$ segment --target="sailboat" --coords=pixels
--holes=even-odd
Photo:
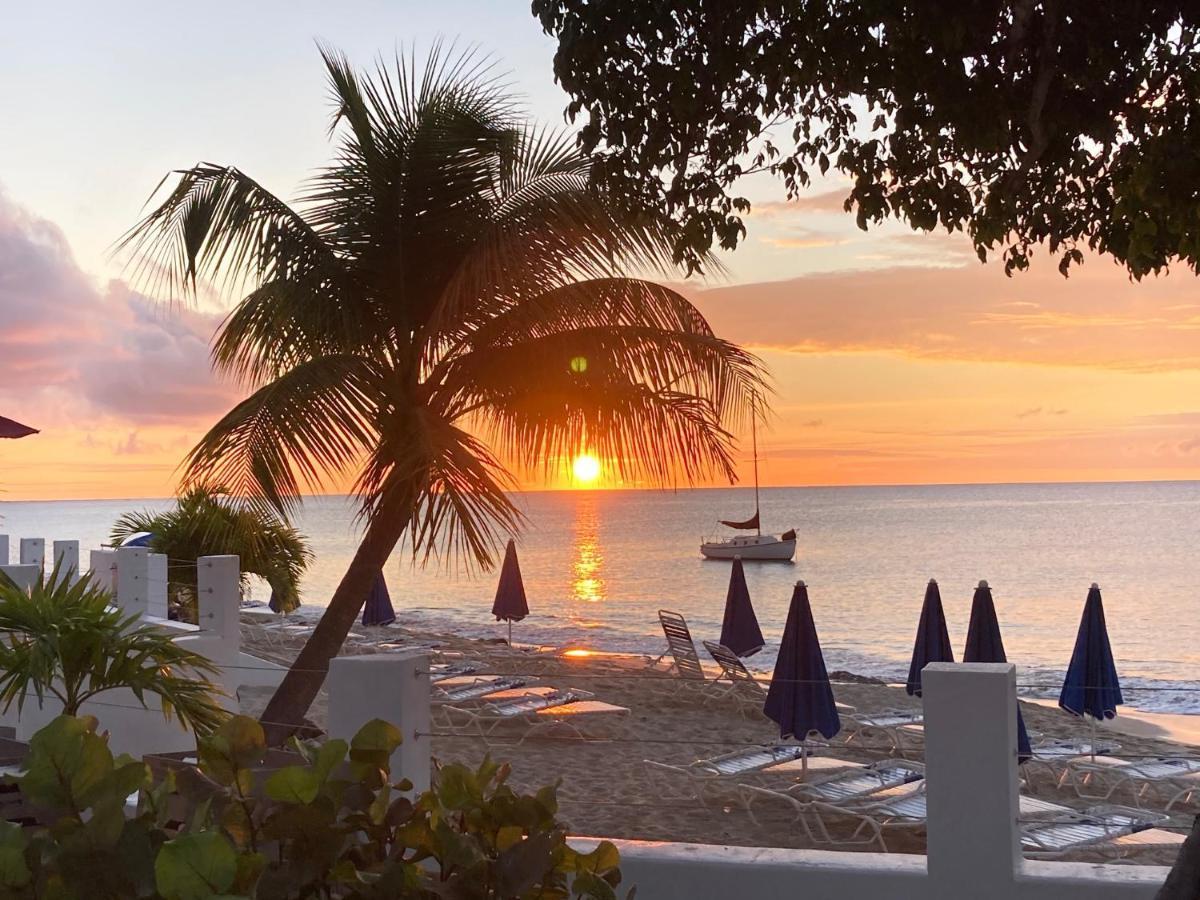
[[[797,539],[796,531],[791,529],[779,535],[762,534],[761,527],[756,429],[756,415],[751,414],[755,510],[753,517],[743,521],[719,520],[721,525],[740,531],[754,531],[754,535],[737,535],[725,540],[703,542],[700,547],[701,554],[708,559],[731,560],[738,556],[744,561],[791,561],[795,554]]]

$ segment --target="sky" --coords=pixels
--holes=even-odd
[[[316,40],[341,48],[358,65],[445,37],[492,52],[534,119],[558,125],[567,100],[552,79],[553,44],[529,13],[528,0],[299,2],[207,3],[203,7],[130,1],[117,3],[6,4],[0,41],[0,413],[43,430],[34,438],[0,443],[0,498],[167,497],[177,484],[179,462],[203,431],[241,395],[211,375],[207,346],[224,310],[216,300],[198,308],[137,292],[109,251],[166,172],[201,160],[235,164],[286,198],[327,158],[329,109]],[[724,275],[679,285],[723,336],[748,346],[768,364],[775,390],[768,426],[760,436],[763,483],[776,485],[1181,479],[1200,478],[1200,292],[1186,268],[1136,284],[1108,259],[1091,258],[1064,280],[1048,256],[1035,257],[1032,271],[1008,279],[998,263],[981,264],[960,237],[914,234],[895,222],[864,234],[840,208],[846,187],[830,179],[791,203],[777,182],[758,178],[744,187],[754,205],[744,246],[723,257]],[[749,475],[749,443],[739,451],[739,470]],[[529,488],[568,484],[530,476]]]

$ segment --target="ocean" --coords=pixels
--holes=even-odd
[[[1194,566],[1200,542],[1200,482],[1024,485],[772,488],[762,489],[762,523],[773,532],[796,528],[800,541],[795,563],[746,563],[747,582],[768,645],[747,663],[759,671],[770,671],[795,580],[806,580],[828,667],[895,681],[905,676],[926,581],[938,579],[956,653],[964,642],[972,592],[979,579],[987,579],[993,590],[1008,655],[1018,666],[1022,693],[1053,697],[1070,656],[1088,586],[1101,584],[1112,641],[1128,703],[1144,710],[1200,714],[1200,611]],[[516,497],[528,520],[517,546],[532,614],[514,628],[517,641],[558,645],[571,642],[602,650],[659,654],[663,643],[655,615],[661,607],[684,613],[697,641],[719,635],[730,564],[701,559],[698,543],[719,531],[717,518],[743,518],[753,511],[750,490],[740,488],[669,491],[529,492]],[[385,570],[401,624],[474,636],[498,636],[504,632],[489,616],[497,573],[466,573],[437,562],[422,570],[402,548]],[[166,506],[162,500],[0,502],[0,533],[23,536],[81,540],[85,549],[101,545],[115,517],[126,510]],[[354,550],[357,534],[352,503],[345,497],[309,498],[296,522],[317,556],[302,585],[305,610],[316,612],[324,606]],[[264,600],[267,590],[256,584],[253,597]]]

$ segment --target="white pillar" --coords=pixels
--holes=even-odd
[[[53,545],[54,563],[59,572],[61,578],[69,584],[73,584],[79,579],[80,544],[79,540],[54,540]]]
[[[417,794],[429,789],[431,763],[429,658],[419,650],[399,652],[335,658],[331,661],[327,681],[329,696],[328,730],[330,736],[350,740],[363,725],[374,719],[381,719],[398,727],[404,740],[391,759],[393,780],[410,779]]]
[[[39,569],[33,565],[0,565],[0,570],[22,590],[28,593],[36,582]]]
[[[116,603],[128,614],[146,615],[149,608],[149,553],[146,547],[122,547],[117,550],[117,588]]]
[[[7,565],[10,563],[10,539],[8,534],[0,534],[0,566]]]
[[[20,538],[20,555],[19,560],[21,565],[35,565],[44,571],[45,557],[45,540],[41,538]]]
[[[148,553],[147,558],[148,579],[147,604],[148,614],[163,619],[168,618],[168,558],[166,554]]]
[[[89,576],[98,587],[109,592],[115,600],[117,589],[117,551],[113,549],[101,549],[89,551]]]
[[[965,664],[931,663],[922,672],[925,725],[925,748],[928,814],[928,870],[933,896],[966,897],[981,900],[1010,897],[1021,858],[1018,827],[1018,800],[1015,668],[1012,664]]]
[[[198,624],[201,631],[213,633],[223,641],[232,643],[235,648],[240,645],[240,561],[237,555],[204,556],[197,560],[197,590]]]

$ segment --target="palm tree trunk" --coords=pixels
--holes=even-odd
[[[300,727],[326,676],[330,660],[337,656],[361,609],[375,579],[382,570],[404,531],[411,512],[410,502],[396,500],[382,505],[370,521],[359,547],[320,620],[260,717],[269,745],[280,745]]]

